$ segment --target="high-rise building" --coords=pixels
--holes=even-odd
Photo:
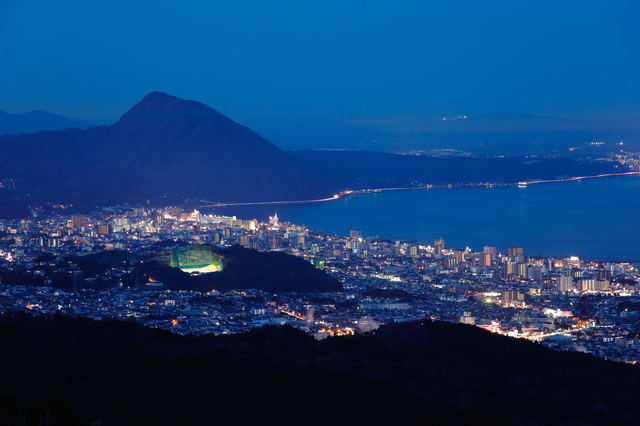
[[[518,246],[514,247],[512,247],[508,248],[508,255],[509,257],[513,257],[517,255],[523,255],[523,251],[522,247]]]
[[[484,267],[488,267],[492,266],[492,256],[490,253],[486,253],[482,255],[482,266]]]
[[[568,292],[572,290],[573,288],[573,278],[570,276],[567,276],[563,275],[556,278],[556,287],[558,291],[563,292]]]
[[[354,229],[350,230],[350,237],[353,238],[361,238],[362,236],[362,230],[357,229]]]
[[[529,266],[528,269],[528,278],[535,281],[541,281],[542,279],[542,267],[538,266]]]
[[[503,303],[508,305],[509,304],[514,300],[518,300],[518,291],[516,290],[510,290],[506,291],[503,291],[501,297]]]
[[[74,215],[72,218],[72,226],[77,227],[87,226],[88,222],[87,217],[82,215]]]
[[[527,279],[528,277],[528,269],[526,264],[524,263],[518,263],[517,271],[518,269],[517,275],[524,279]]]
[[[439,238],[441,239],[435,241],[434,244],[434,251],[436,255],[441,255],[445,247],[445,241],[443,238]]]
[[[489,254],[493,256],[497,256],[497,248],[495,247],[491,247],[487,245],[483,247],[483,254]]]
[[[275,249],[280,248],[281,244],[281,238],[277,236],[272,236],[274,237],[270,238],[270,243],[269,248],[271,249]]]

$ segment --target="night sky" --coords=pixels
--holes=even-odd
[[[333,1],[311,2],[253,1],[172,1],[0,0],[0,110],[16,114],[39,109],[75,118],[94,119],[117,118],[150,91],[156,90],[205,103],[237,121],[252,118],[327,118],[359,121],[519,112],[587,118],[640,116],[640,1],[467,1],[447,2]]]

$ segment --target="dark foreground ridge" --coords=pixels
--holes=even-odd
[[[4,424],[39,424],[62,425],[99,423],[104,425],[255,424],[483,425],[589,425],[638,424],[640,420],[640,370],[635,366],[606,362],[581,353],[552,351],[534,343],[493,334],[472,326],[428,321],[386,325],[371,334],[337,337],[318,341],[289,326],[267,326],[237,335],[191,337],[139,326],[134,322],[98,322],[88,319],[57,316],[50,319],[32,317],[21,313],[0,317],[0,421]]]

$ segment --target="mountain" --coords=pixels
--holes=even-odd
[[[0,161],[0,179],[9,178],[17,180],[17,187],[22,197],[30,197],[35,202],[51,201],[91,205],[139,201],[168,194],[214,201],[238,202],[313,199],[331,195],[321,182],[308,174],[283,151],[253,131],[235,122],[202,103],[180,99],[160,92],[151,92],[112,125],[70,129],[0,137],[0,146],[4,154]]]
[[[189,199],[228,203],[236,202],[288,201],[327,198],[342,190],[387,187],[405,187],[423,184],[449,184],[483,182],[515,182],[532,179],[552,179],[563,176],[584,176],[623,171],[611,162],[582,163],[565,158],[538,158],[532,160],[517,156],[519,152],[535,150],[537,154],[547,153],[562,154],[570,146],[577,146],[605,131],[519,131],[466,133],[462,132],[417,132],[394,133],[393,126],[385,124],[379,140],[370,133],[355,130],[347,123],[336,121],[303,120],[299,122],[280,122],[270,128],[277,133],[293,125],[302,124],[317,143],[340,144],[352,137],[359,141],[359,151],[284,151],[255,132],[199,102],[181,99],[159,92],[151,92],[124,114],[115,124],[81,128],[0,136],[0,196],[16,202],[24,213],[26,205],[69,204],[82,208],[126,203],[135,204],[146,202],[164,205]],[[372,145],[406,151],[438,147],[451,148],[456,146],[468,152],[481,152],[487,156],[515,156],[511,158],[476,158],[472,157],[436,158],[429,155],[397,155],[388,153],[361,151]],[[500,114],[476,119],[483,122],[545,121],[556,119]],[[600,158],[603,154],[582,149],[577,151],[584,157]],[[321,132],[328,127],[340,133],[345,137],[332,142],[331,132]],[[0,209],[1,217],[9,217],[7,209]],[[599,146],[595,150],[609,149],[607,145]],[[634,132],[633,127],[620,132]]]
[[[12,114],[0,111],[0,135],[26,133],[34,133],[45,130],[59,130],[76,127],[82,129],[90,127],[94,124],[87,121],[71,119],[56,114],[35,110],[22,114]]]

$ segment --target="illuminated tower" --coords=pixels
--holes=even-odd
[[[279,225],[279,220],[277,214],[277,210],[272,218],[272,216],[269,216],[269,221],[270,225],[277,226]]]

